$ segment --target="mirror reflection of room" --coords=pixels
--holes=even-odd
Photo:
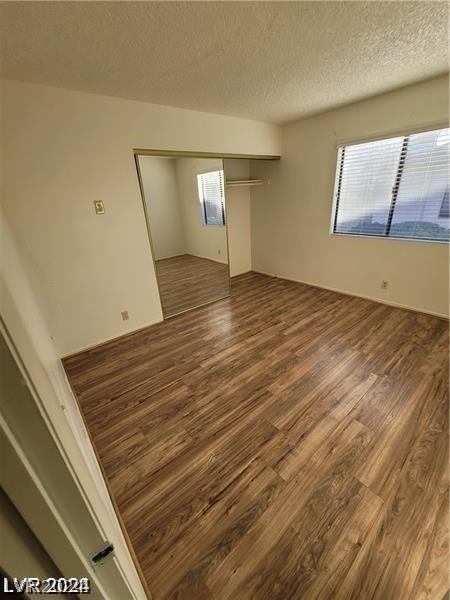
[[[205,158],[138,156],[145,205],[163,312],[165,318],[228,296],[230,292],[223,161],[215,158]]]

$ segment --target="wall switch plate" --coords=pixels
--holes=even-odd
[[[129,315],[128,311],[123,311],[121,312],[122,320],[124,320],[124,321],[129,319]]]
[[[103,201],[99,200],[95,201],[94,200],[94,205],[96,214],[101,215],[101,214],[105,214],[105,210]]]

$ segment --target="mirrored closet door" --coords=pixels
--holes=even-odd
[[[216,158],[137,156],[145,210],[158,282],[164,319],[230,295],[224,171],[222,160]]]

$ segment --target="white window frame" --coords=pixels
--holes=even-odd
[[[197,172],[197,188],[199,201],[200,215],[201,221],[203,227],[226,227],[227,217],[226,213],[225,198],[225,176],[224,169],[213,168],[209,168]],[[218,172],[222,170],[223,176],[223,216],[223,223],[219,224],[207,223],[205,214],[203,197],[200,192],[199,176],[204,175],[210,173]]]
[[[450,242],[443,240],[421,239],[417,238],[394,236],[387,236],[372,234],[367,234],[340,232],[335,232],[335,224],[338,206],[337,184],[339,177],[339,167],[338,163],[339,151],[343,146],[347,146],[355,145],[403,136],[411,135],[450,127],[450,121],[438,121],[421,126],[406,128],[394,129],[382,132],[366,137],[359,137],[345,138],[336,140],[335,168],[335,172],[330,222],[329,235],[341,238],[346,237],[360,239],[368,239],[383,240],[393,242],[405,242],[439,244],[443,244],[449,246]]]

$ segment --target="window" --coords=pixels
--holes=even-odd
[[[203,223],[206,225],[221,226],[225,225],[224,190],[224,178],[223,171],[219,170],[198,174],[197,176],[199,196],[202,208]]]
[[[339,147],[335,186],[335,208],[332,224],[332,233],[448,242],[450,238],[448,161],[449,143],[449,128],[370,142]]]

